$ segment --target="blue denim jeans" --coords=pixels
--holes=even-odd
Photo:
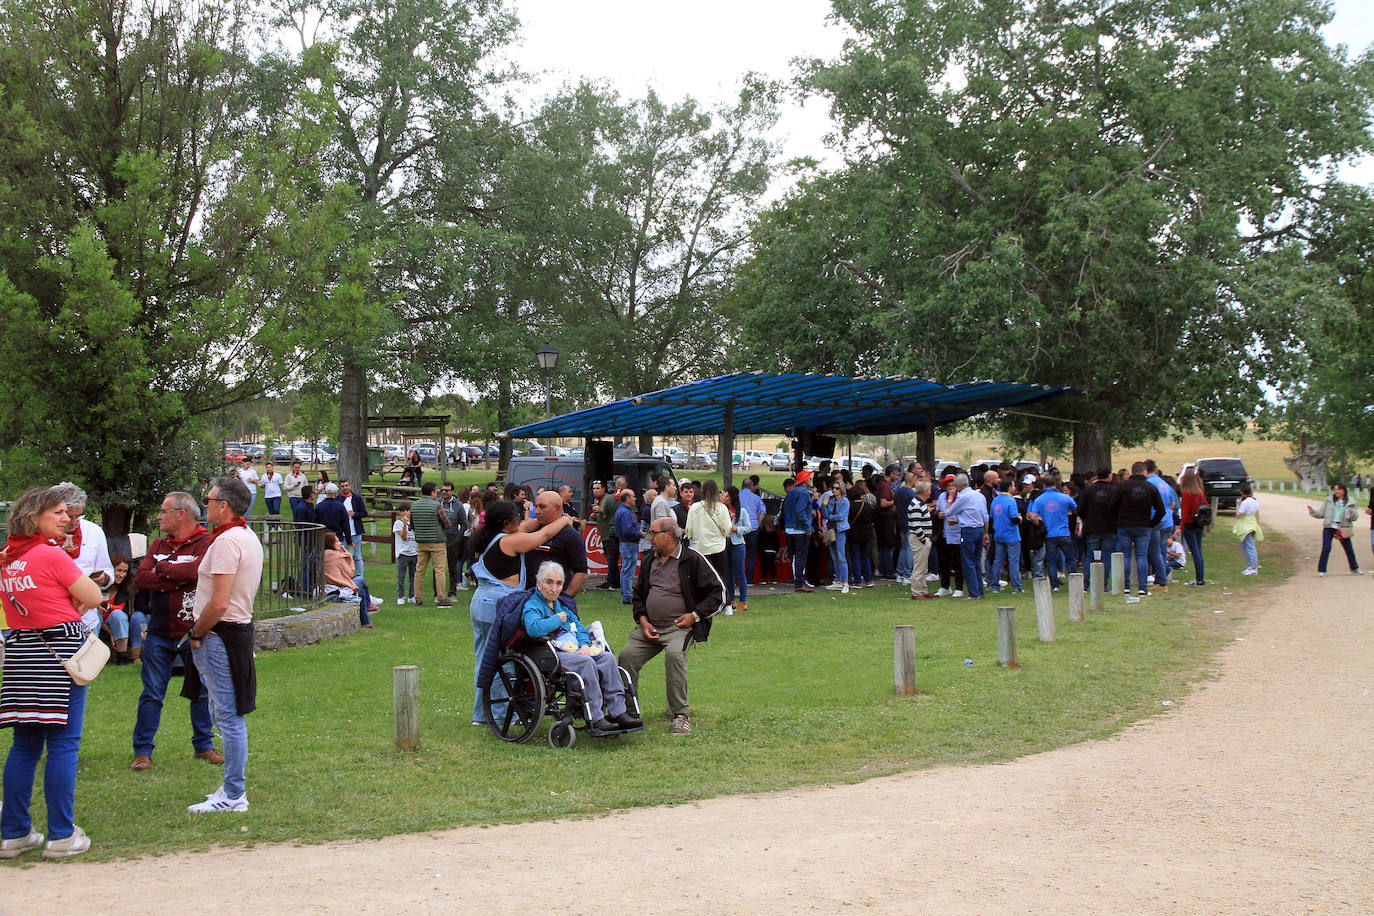
[[[734,601],[747,602],[748,586],[745,564],[746,547],[744,543],[727,543],[727,551],[729,558],[733,591],[727,595],[727,602]]]
[[[32,829],[30,807],[38,763],[46,748],[47,757],[44,769],[44,795],[47,811],[47,839],[58,840],[71,836],[74,831],[74,805],[78,756],[81,740],[88,687],[73,685],[70,694],[67,725],[63,726],[16,725],[13,729],[13,741],[3,771],[3,805],[0,809],[0,838],[11,839],[27,836]]]
[[[635,546],[622,544],[619,554],[619,578],[622,603],[627,604],[631,603],[633,594],[635,570],[638,560],[638,553]]]
[[[265,497],[265,501],[268,513],[274,515],[280,514],[281,497]]]
[[[487,719],[481,690],[476,686],[488,639],[495,622],[495,608],[500,599],[514,591],[520,590],[520,586],[512,586],[487,579],[484,571],[478,575],[479,584],[470,602],[470,617],[473,634],[473,646],[475,659],[474,674],[474,704],[472,722],[485,723]],[[499,677],[493,680],[490,690],[493,700],[504,700],[507,693]]]
[[[354,537],[352,544],[347,546],[354,560],[356,571],[361,572],[364,568],[364,563],[362,555],[362,533]],[[440,595],[436,595],[436,601],[444,600],[444,596]]]
[[[1030,569],[1032,578],[1043,578],[1045,575],[1045,563],[1046,549],[1043,545],[1036,548],[1028,548],[1027,553],[1030,564]]]
[[[418,561],[418,555],[397,555],[397,589],[398,601],[414,598],[414,584],[416,569]]]
[[[129,644],[131,649],[142,648],[149,623],[149,615],[141,611],[134,611],[130,618]]]
[[[846,546],[847,552],[847,570],[850,584],[861,585],[873,581],[873,571],[870,547],[872,542],[868,541],[862,542],[848,541]]]
[[[364,578],[360,575],[354,577],[353,582],[359,598],[359,608],[360,624],[365,625],[370,624],[370,611],[371,599],[370,592]]]
[[[115,609],[111,611],[105,622],[109,627],[111,639],[127,639],[130,631],[130,621],[128,616],[124,611]]]
[[[848,531],[836,531],[836,539],[829,547],[830,558],[835,582],[846,585],[849,581],[849,567],[847,554],[848,548]]]
[[[898,578],[911,578],[913,574],[913,556],[907,531],[904,525],[900,525],[898,534],[901,543],[898,549],[896,561],[896,574]],[[920,574],[924,576],[924,571]]]
[[[1142,526],[1126,526],[1118,529],[1116,551],[1122,553],[1125,566],[1123,574],[1124,591],[1129,594],[1131,587],[1132,552],[1134,551],[1136,575],[1136,586],[1138,590],[1143,590],[1147,587],[1146,580],[1150,563],[1150,554],[1152,529]]]
[[[985,530],[981,527],[961,527],[960,557],[965,581],[965,589],[969,597],[982,597],[984,593],[983,572],[981,568],[981,558]]]
[[[211,714],[222,740],[224,761],[223,791],[228,798],[237,799],[245,794],[245,773],[248,754],[248,737],[245,717],[238,714],[236,697],[230,672],[227,651],[221,637],[212,631],[206,635],[200,647],[192,650],[193,657],[201,678],[209,693]]]
[[[292,519],[299,518],[301,506],[305,505],[306,501],[301,497],[288,497],[288,501],[292,511]]]
[[[1008,580],[1012,588],[1017,591],[1021,591],[1023,586],[1020,574],[1021,546],[1019,541],[1012,542],[994,541],[993,560],[989,568],[989,580],[993,583],[992,588],[999,589],[1000,576],[1004,563],[1008,571]]]
[[[1246,534],[1241,543],[1241,550],[1246,563],[1246,567],[1250,569],[1258,569],[1259,565],[1257,548],[1253,532]]]
[[[1181,529],[1185,545],[1192,559],[1194,566],[1195,583],[1203,584],[1205,580],[1204,576],[1205,570],[1202,549],[1203,530],[1186,525],[1181,527]]]
[[[133,750],[135,754],[152,755],[174,659],[180,654],[186,663],[190,663],[191,649],[183,644],[178,650],[178,641],[156,634],[148,633],[143,646],[141,674],[143,687],[138,703],[137,716],[133,734]],[[213,745],[212,721],[208,703],[208,694],[203,687],[200,697],[190,703],[193,748],[196,753],[212,749]]]
[[[1327,526],[1323,531],[1323,539],[1321,552],[1318,565],[1318,572],[1326,572],[1328,560],[1335,537],[1336,529]],[[1341,543],[1347,558],[1350,570],[1355,571],[1359,566],[1350,540],[1344,539]],[[1258,565],[1256,561],[1249,565],[1253,567]]]
[[[1116,549],[1117,537],[1115,532],[1106,534],[1085,534],[1084,587],[1086,591],[1090,583],[1091,563],[1098,561],[1102,562],[1105,570],[1110,570],[1111,554]]]
[[[1151,531],[1149,550],[1150,569],[1156,585],[1167,585],[1169,571],[1166,559],[1166,550],[1167,528],[1156,528]]]
[[[1059,574],[1076,572],[1076,553],[1071,536],[1062,536],[1060,537],[1047,537],[1046,544],[1048,559],[1048,574],[1052,588],[1058,588],[1060,584]]]

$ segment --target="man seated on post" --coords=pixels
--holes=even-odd
[[[628,712],[616,659],[611,652],[594,643],[586,627],[579,619],[575,609],[559,601],[564,585],[564,569],[557,561],[545,560],[538,567],[536,578],[537,591],[528,598],[522,609],[522,620],[526,634],[536,639],[548,638],[556,653],[561,667],[576,674],[582,681],[589,710],[588,723],[597,730],[608,731],[641,727],[643,722]]]
[[[136,722],[133,732],[133,772],[151,769],[156,734],[174,661],[179,655],[186,665],[191,662],[191,651],[183,639],[191,627],[192,607],[186,596],[193,596],[200,563],[212,540],[210,533],[198,523],[200,508],[190,493],[176,491],[166,494],[156,517],[164,536],[151,542],[133,580],[138,591],[149,594],[150,617],[142,651],[142,692],[138,701]],[[190,702],[193,755],[218,766],[225,758],[214,748],[212,725],[206,691]]]
[[[637,692],[640,667],[661,652],[665,652],[665,675],[667,704],[673,719],[669,734],[680,736],[690,734],[687,650],[692,641],[705,642],[709,633],[711,618],[724,607],[724,585],[714,569],[702,554],[681,544],[681,530],[674,520],[658,519],[652,523],[649,533],[653,555],[640,568],[633,592],[633,614],[637,625],[619,654],[620,663],[628,672]]]

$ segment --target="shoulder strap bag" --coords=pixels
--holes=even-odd
[[[64,659],[56,653],[40,631],[34,630],[49,652],[65,669],[76,685],[85,686],[95,679],[110,658],[110,650],[99,638],[97,634],[89,631],[79,649],[69,659]],[[13,595],[6,595],[7,600],[21,617],[29,617],[27,610]]]

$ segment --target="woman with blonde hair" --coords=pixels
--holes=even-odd
[[[701,501],[693,502],[687,514],[686,531],[692,547],[704,556],[720,576],[723,583],[730,583],[729,558],[726,547],[732,526],[728,507],[721,501],[718,485],[710,478],[701,484]]]
[[[101,604],[102,591],[56,543],[65,536],[68,517],[64,492],[56,488],[32,488],[21,494],[10,507],[8,541],[0,556],[0,575],[4,581],[3,600],[7,627],[0,699],[0,727],[13,727],[13,741],[3,772],[3,802],[0,806],[0,858],[13,858],[44,843],[44,835],[33,830],[30,806],[38,762],[46,750],[44,789],[49,836],[42,857],[57,860],[88,851],[91,841],[73,821],[78,754],[82,737],[88,686],[75,684],[60,661],[77,653],[89,632],[81,620],[82,613]]]

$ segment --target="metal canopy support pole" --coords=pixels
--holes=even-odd
[[[933,479],[936,473],[935,462],[935,435],[934,410],[929,408],[926,412],[926,421],[924,426],[918,430],[918,441],[917,445],[918,459]]]
[[[438,430],[438,447],[436,458],[440,469],[441,483],[447,483],[447,450],[445,441],[446,437],[446,425],[441,423]]]
[[[720,448],[718,454],[718,469],[723,475],[723,488],[732,486],[733,464],[734,427],[734,403],[728,403],[724,409],[724,426],[720,439]]]

